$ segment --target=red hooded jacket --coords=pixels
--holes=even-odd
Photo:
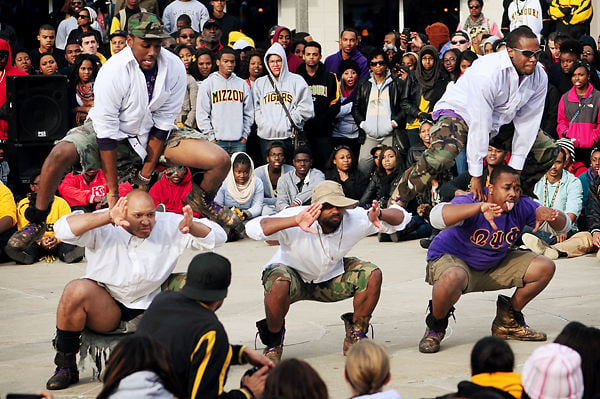
[[[182,181],[178,184],[173,184],[166,175],[165,175],[153,185],[149,191],[149,193],[153,199],[156,207],[160,203],[164,204],[167,211],[179,214],[183,214],[182,209],[184,206],[187,195],[191,192],[192,188],[191,174],[190,170],[186,168],[187,172]],[[194,212],[194,217],[202,217],[201,214]]]
[[[290,44],[285,48],[287,61],[288,65],[288,70],[293,73],[296,73],[301,63],[302,65],[303,60],[291,52],[291,46],[292,42],[290,38]],[[291,38],[291,31],[287,27],[281,26],[276,29],[270,44],[276,43],[279,33],[283,30],[287,30]]]

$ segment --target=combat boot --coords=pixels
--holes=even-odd
[[[79,381],[79,375],[76,363],[76,353],[66,353],[57,351],[54,361],[57,366],[53,375],[47,382],[46,387],[49,390],[62,390]]]
[[[193,211],[204,215],[208,218],[218,223],[223,227],[233,229],[244,238],[245,236],[245,228],[242,221],[230,208],[222,206],[214,202],[214,197],[205,191],[194,181],[198,179],[198,173],[192,177],[192,191],[187,195],[185,203],[189,205]]]
[[[435,353],[439,351],[441,342],[445,335],[446,329],[448,325],[448,320],[450,316],[454,316],[454,312],[455,308],[452,306],[444,318],[440,319],[436,319],[433,315],[433,309],[432,300],[430,300],[428,306],[429,312],[426,318],[426,330],[422,338],[419,343],[419,351],[422,353]]]
[[[347,352],[351,346],[363,339],[367,339],[367,335],[369,326],[370,316],[364,316],[358,317],[356,321],[354,321],[354,313],[350,312],[341,315],[341,318],[344,322],[345,328],[345,338],[343,344],[343,355],[346,356]]]
[[[262,353],[275,364],[280,363],[283,351],[283,345],[285,333],[285,325],[279,332],[275,333],[269,331],[266,319],[262,319],[255,323],[259,332],[257,333],[265,347]]]
[[[497,302],[497,312],[491,328],[492,335],[504,339],[512,339],[524,341],[546,341],[547,337],[545,333],[537,332],[529,327],[526,323],[522,312],[513,310],[510,297],[503,295],[499,295]]]
[[[566,240],[560,243],[555,244],[552,247],[560,252],[566,253],[567,257],[575,257],[582,256],[592,251],[594,247],[592,234],[587,231],[583,231],[575,234]]]

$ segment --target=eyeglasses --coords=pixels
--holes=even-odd
[[[451,43],[452,45],[465,44],[468,42],[466,39],[460,39],[462,40],[455,41],[451,41]]]
[[[467,7],[470,9],[478,9],[481,7],[478,5],[471,5]]]
[[[443,58],[443,63],[447,64],[450,63],[456,62],[457,59],[455,58],[445,58],[444,60]]]
[[[594,55],[595,54],[591,51],[585,51],[581,54],[588,56]]]
[[[536,51],[517,49],[519,48],[513,48],[513,50],[515,50],[522,54],[524,57],[529,59],[530,58],[534,57],[537,59],[539,59],[543,52],[544,51],[540,49]]]
[[[370,66],[374,67],[377,66],[385,66],[386,64],[386,62],[384,61],[376,61],[374,62],[370,62]]]
[[[80,19],[85,19],[90,18],[89,15],[81,14],[80,13],[77,17]]]

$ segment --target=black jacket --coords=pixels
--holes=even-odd
[[[397,124],[397,128],[393,131],[404,130],[406,125],[406,114],[405,110],[410,107],[410,103],[408,85],[400,79],[394,78],[388,87],[391,110],[391,119]],[[368,104],[372,86],[371,77],[360,82],[356,90],[356,97],[352,109],[352,115],[358,127],[366,119]],[[365,132],[359,127],[359,130],[364,137]]]
[[[336,76],[332,73],[326,70],[324,64],[320,62],[317,71],[314,76],[310,76],[306,69],[306,64],[302,63],[298,68],[297,73],[304,78],[310,89],[312,95],[315,117],[305,122],[303,129],[310,138],[311,135],[320,136],[330,136],[332,131],[335,118],[339,111],[340,107],[340,94],[338,82]]]
[[[342,181],[340,178],[336,168],[325,170],[325,176],[327,180],[335,181],[341,184],[343,189],[344,195],[349,198],[356,200],[360,200],[367,187],[369,180],[364,174],[357,170],[349,172],[349,177],[346,181]]]
[[[171,356],[179,385],[185,389],[186,397],[192,399],[209,398],[246,399],[245,394],[239,390],[233,390],[226,393],[223,389],[225,382],[221,377],[222,372],[226,375],[230,364],[241,364],[240,353],[242,347],[238,345],[230,345],[224,328],[213,311],[206,308],[195,301],[187,298],[178,292],[166,292],[161,293],[155,298],[143,317],[137,330],[136,334],[143,334],[154,338],[164,345]]]
[[[591,231],[596,230],[600,230],[600,191],[599,193],[600,185],[600,176],[595,175],[590,182],[589,191],[588,202],[587,219],[588,229]]]

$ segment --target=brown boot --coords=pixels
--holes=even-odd
[[[192,183],[192,189],[186,198],[186,204],[190,205],[193,211],[204,215],[208,218],[218,223],[224,227],[233,229],[241,235],[245,237],[245,230],[243,222],[241,220],[230,208],[222,206],[214,202],[213,197],[203,190],[199,185]]]
[[[560,243],[551,246],[558,251],[566,253],[568,257],[575,257],[582,256],[592,251],[594,247],[593,242],[592,234],[586,231],[584,232],[579,232],[575,234],[566,240]]]
[[[504,339],[512,339],[524,341],[546,341],[547,337],[545,333],[537,332],[529,327],[526,323],[522,312],[512,309],[511,299],[507,296],[499,294],[497,302],[497,313],[491,328],[492,335]]]
[[[433,307],[431,299],[428,306],[429,312],[426,318],[426,330],[418,345],[420,353],[435,353],[440,350],[441,340],[444,338],[446,329],[448,325],[448,320],[450,316],[454,316],[455,307],[451,307],[446,316],[441,319],[436,319],[433,315]]]
[[[354,313],[350,312],[342,314],[341,318],[344,322],[346,335],[343,344],[343,353],[346,357],[347,352],[352,345],[363,339],[367,338],[370,316],[365,316],[357,317],[357,321],[354,321]]]
[[[269,332],[266,319],[262,319],[255,323],[259,332],[257,333],[265,347],[262,353],[275,364],[278,364],[281,360],[283,349],[283,345],[285,334],[285,326],[277,333]]]
[[[53,375],[47,382],[46,388],[50,390],[62,390],[79,381],[79,375],[76,363],[76,353],[66,353],[58,351],[56,354],[54,361],[57,366]]]

